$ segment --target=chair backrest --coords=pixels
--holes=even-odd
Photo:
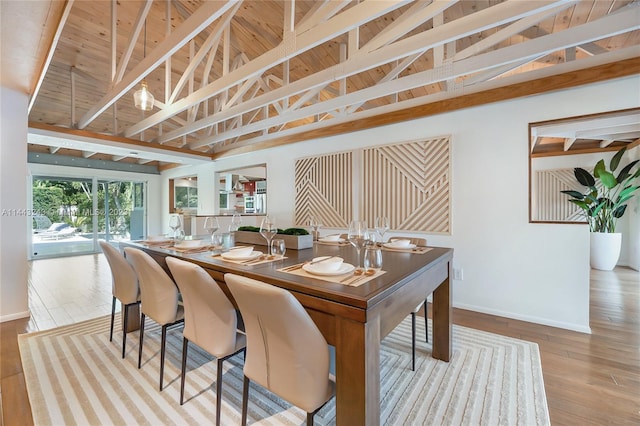
[[[177,314],[178,304],[178,290],[174,282],[156,261],[146,253],[141,250],[127,246],[124,250],[126,258],[132,265],[137,275],[140,287],[141,297],[141,308],[143,313],[148,316],[160,325],[168,324],[174,322]]]
[[[126,304],[134,303],[138,300],[139,294],[139,286],[137,276],[132,266],[128,263],[123,254],[109,243],[101,239],[99,243],[111,269],[112,277],[112,293],[121,303]]]
[[[329,349],[326,341],[304,308],[291,293],[283,289],[249,278],[227,273],[225,280],[240,310],[244,321],[247,338],[247,352],[244,367],[244,373],[247,377],[293,404],[311,413],[326,401],[329,390]]]
[[[427,245],[427,241],[426,238],[421,238],[405,236],[393,236],[395,237],[390,237],[389,241],[400,240],[409,240],[411,244],[415,244],[416,246],[423,247]]]
[[[218,358],[224,357],[236,352],[237,320],[236,309],[214,279],[201,267],[193,263],[167,256],[166,261],[182,296],[184,306],[185,324],[183,333],[184,337]]]

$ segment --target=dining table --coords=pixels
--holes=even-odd
[[[284,258],[262,262],[231,262],[224,258],[219,250],[190,252],[176,250],[170,246],[155,245],[132,241],[119,244],[141,249],[150,255],[169,273],[165,260],[166,256],[172,256],[200,265],[213,277],[234,304],[233,298],[223,279],[226,273],[234,273],[265,282],[288,290],[300,301],[329,344],[335,347],[336,425],[380,425],[380,357],[381,341],[428,296],[432,293],[432,336],[431,357],[448,363],[452,350],[452,290],[450,282],[453,254],[453,248],[429,247],[419,252],[408,250],[382,250],[382,271],[359,285],[350,285],[298,273],[299,267],[320,256],[338,256],[351,265],[359,265],[355,248],[345,244],[314,244],[312,248],[297,250],[287,249]],[[266,252],[266,246],[255,246],[256,251]]]

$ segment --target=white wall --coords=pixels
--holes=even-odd
[[[427,235],[429,244],[455,248],[454,266],[464,270],[464,281],[454,281],[454,306],[589,333],[589,235],[587,226],[552,224],[529,224],[528,219],[528,123],[639,106],[640,76],[591,85],[590,86],[468,109],[369,130],[300,143],[216,161],[212,166],[207,165],[189,169],[197,171],[200,185],[200,174],[212,175],[215,170],[226,170],[263,162],[267,162],[268,196],[268,213],[276,216],[282,226],[293,225],[294,165],[296,159],[313,155],[450,134],[452,138],[452,234],[448,236]],[[175,169],[164,174],[165,180],[186,172]]]
[[[29,316],[27,285],[27,243],[26,232],[28,220],[27,202],[27,115],[28,99],[27,95],[0,86],[0,322]]]

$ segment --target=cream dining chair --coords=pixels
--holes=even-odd
[[[245,326],[247,337],[247,348],[244,370],[242,425],[246,425],[248,405],[249,382],[253,381],[292,404],[307,412],[307,425],[313,426],[314,414],[332,398],[335,392],[335,383],[329,378],[330,359],[329,346],[313,321],[298,300],[288,291],[259,281],[233,274],[226,273],[225,280],[240,310]]]
[[[183,306],[178,304],[179,296],[177,286],[160,265],[150,256],[141,250],[126,246],[125,253],[127,259],[132,265],[137,274],[141,293],[141,317],[138,362],[138,369],[141,366],[145,321],[147,315],[162,327],[159,390],[162,391],[163,387],[164,364],[166,343],[166,331],[169,326],[183,322],[184,314]]]
[[[112,306],[110,326],[110,336],[109,341],[112,341],[113,336],[116,299],[120,301],[123,318],[123,324],[122,358],[125,357],[127,331],[127,326],[129,319],[129,309],[133,306],[140,304],[140,294],[138,280],[135,272],[122,253],[106,241],[100,239],[99,243],[110,267],[112,278]]]
[[[183,332],[183,345],[181,375],[180,404],[184,403],[184,391],[188,346],[190,341],[217,358],[216,417],[216,425],[220,424],[223,361],[244,350],[246,343],[246,336],[237,330],[237,318],[236,309],[216,282],[203,268],[193,263],[167,256],[166,261],[182,296],[184,305],[185,324]]]
[[[428,323],[428,302],[426,296],[424,302],[422,302],[411,312],[412,326],[412,371],[415,371],[416,342],[416,316],[422,307],[424,307],[425,329],[425,334],[426,342],[429,342]],[[400,236],[390,237],[389,242],[396,240],[409,240],[411,244],[414,244],[419,247],[423,247],[427,245],[427,240],[424,238],[408,237]]]

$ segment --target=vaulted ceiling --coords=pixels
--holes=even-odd
[[[640,72],[640,3],[630,0],[549,1],[545,0],[420,1],[367,0],[355,1],[200,1],[196,0],[98,1],[26,1],[47,6],[46,12],[30,12],[34,19],[43,21],[29,51],[34,53],[31,81],[25,85],[31,96],[29,117],[32,133],[39,135],[30,149],[74,155],[140,163],[171,162],[165,155],[206,160],[292,142],[404,120],[447,110],[547,91]],[[19,61],[24,29],[22,2],[2,1],[2,77],[4,81],[10,61]],[[144,79],[157,101],[152,111],[142,112],[133,106],[133,95]],[[82,144],[89,138],[94,145],[89,148]],[[48,138],[61,131],[63,138]]]

